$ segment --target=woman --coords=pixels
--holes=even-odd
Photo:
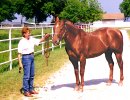
[[[34,80],[34,46],[37,45],[38,45],[50,36],[49,34],[46,34],[43,38],[39,39],[37,39],[31,36],[30,31],[30,29],[26,26],[24,27],[23,28],[21,32],[23,37],[19,42],[18,47],[18,55],[19,67],[22,68],[23,68],[24,75],[23,76],[23,87],[24,95],[28,97],[32,97],[33,95],[31,94],[37,94],[39,93],[35,91],[33,86]],[[21,61],[21,57],[22,55],[22,59]]]

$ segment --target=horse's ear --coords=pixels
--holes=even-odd
[[[58,22],[59,21],[59,17],[56,17],[55,20],[55,22]]]

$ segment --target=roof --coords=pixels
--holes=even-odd
[[[103,20],[110,19],[124,19],[124,14],[122,13],[106,13],[104,14],[103,15]]]

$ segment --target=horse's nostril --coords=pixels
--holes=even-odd
[[[57,41],[53,41],[53,44],[56,45],[59,43]]]
[[[55,41],[52,43],[55,45],[59,45],[59,40]]]

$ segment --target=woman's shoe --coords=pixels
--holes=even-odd
[[[29,97],[33,97],[33,96],[30,92],[26,92],[25,91],[24,96]]]
[[[29,92],[31,93],[29,94],[37,94],[39,93],[34,90],[33,90]]]

